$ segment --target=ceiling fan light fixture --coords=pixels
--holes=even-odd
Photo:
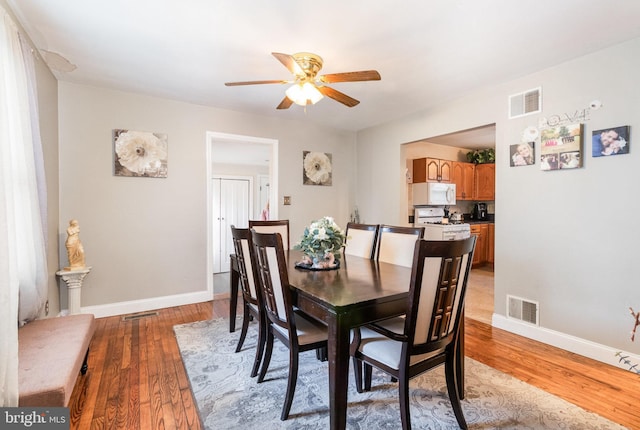
[[[297,104],[301,106],[305,106],[309,104],[315,104],[323,98],[323,94],[310,82],[305,82],[303,83],[296,83],[286,90],[286,96],[292,101]]]

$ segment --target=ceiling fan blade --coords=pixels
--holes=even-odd
[[[317,86],[318,90],[324,95],[337,101],[349,107],[353,107],[360,103],[359,101],[353,98],[330,87],[324,86]]]
[[[289,98],[285,96],[285,97],[277,107],[277,109],[288,109],[293,103],[293,101],[289,99]]]
[[[319,77],[320,81],[326,83],[347,82],[380,80],[381,78],[380,74],[374,70],[370,70],[366,71],[359,71],[340,73],[323,75]]]
[[[254,81],[232,82],[228,82],[224,84],[227,86],[236,86],[247,85],[268,84],[283,84],[290,83],[290,81],[280,80],[261,80],[259,81]]]
[[[288,54],[273,52],[272,55],[277,59],[292,73],[297,76],[303,76],[306,74],[295,60],[294,57]]]

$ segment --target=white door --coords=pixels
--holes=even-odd
[[[256,212],[259,212],[255,215],[255,219],[261,219],[262,212],[266,207],[269,202],[270,190],[270,180],[268,175],[258,175],[259,197],[259,204],[257,209],[256,207]]]
[[[251,205],[251,180],[242,178],[214,178],[212,186],[213,194],[212,198],[213,206],[213,225],[212,229],[213,237],[213,269],[214,273],[230,271],[230,254],[234,253],[232,237],[230,228],[231,224],[239,228],[247,228]]]

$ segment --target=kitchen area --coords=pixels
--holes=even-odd
[[[493,281],[495,214],[495,166],[494,161],[495,127],[491,125],[407,144],[403,149],[406,166],[407,188],[407,210],[409,224],[425,226],[425,240],[452,240],[477,235],[477,241],[467,294],[467,316],[490,324],[493,311]]]

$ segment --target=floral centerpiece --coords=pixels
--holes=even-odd
[[[298,263],[299,267],[314,269],[333,269],[339,267],[339,261],[343,244],[345,240],[345,233],[335,222],[332,217],[325,216],[321,219],[313,222],[306,228],[299,243],[295,245],[294,249],[300,249],[305,255],[302,261]]]

